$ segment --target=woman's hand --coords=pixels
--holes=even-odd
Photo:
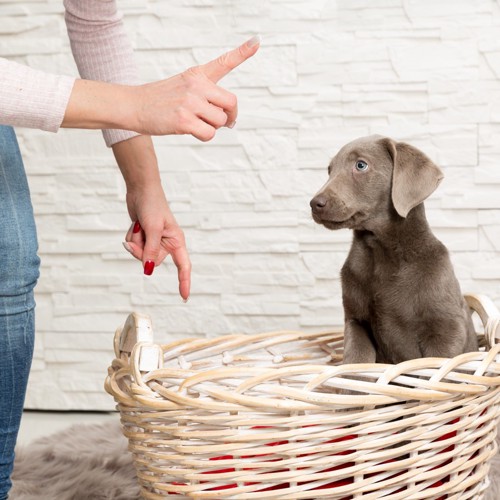
[[[259,38],[255,37],[239,47],[206,64],[188,69],[182,73],[166,80],[148,84],[138,87],[137,92],[138,100],[137,119],[137,131],[150,135],[179,134],[190,134],[203,141],[207,141],[213,138],[218,128],[225,126],[232,128],[236,122],[237,112],[237,99],[235,95],[220,87],[216,83],[224,76],[254,54],[258,50]]]
[[[127,206],[133,222],[125,237],[124,246],[134,257],[143,262],[144,274],[151,275],[155,267],[161,264],[167,255],[170,255],[178,270],[179,292],[183,299],[187,300],[190,294],[191,266],[183,231],[178,225],[167,203],[160,185],[156,193],[151,188],[145,192],[127,192]]]
[[[191,273],[191,265],[183,232],[177,223],[168,205],[162,186],[155,153],[151,138],[147,136],[137,136],[125,141],[119,142],[113,146],[113,151],[126,183],[127,191],[126,199],[128,211],[131,218],[132,224],[125,237],[124,246],[133,256],[142,262],[144,273],[148,275],[152,274],[154,267],[160,265],[169,254],[178,270],[179,290],[180,294],[184,300],[188,299],[190,291]]]

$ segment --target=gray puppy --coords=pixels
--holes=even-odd
[[[314,221],[332,230],[348,228],[354,231],[351,249],[341,271],[343,302],[345,317],[344,363],[395,363],[422,357],[453,357],[461,353],[478,350],[477,340],[469,309],[463,297],[446,248],[432,233],[426,219],[423,201],[436,189],[443,177],[441,170],[424,154],[410,145],[379,136],[371,136],[356,140],[344,146],[332,160],[328,169],[329,179],[310,202]]]

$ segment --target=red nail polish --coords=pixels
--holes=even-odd
[[[136,221],[133,228],[133,233],[137,233],[141,230],[141,226],[139,222],[140,221]]]
[[[144,265],[144,274],[150,276],[148,275],[152,275],[153,272],[155,267],[155,263],[152,261],[146,261]]]

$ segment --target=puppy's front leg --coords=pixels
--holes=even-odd
[[[375,363],[376,359],[376,353],[375,348],[366,329],[356,320],[346,318],[345,322],[344,341],[344,349],[343,364],[358,363]],[[348,395],[359,394],[358,392],[347,389],[336,389],[337,394]],[[358,375],[354,376],[352,375],[346,378],[358,380],[364,380],[364,378]]]
[[[343,364],[358,363],[376,363],[376,351],[369,334],[365,328],[356,319],[346,319],[345,323],[344,342],[344,349]]]

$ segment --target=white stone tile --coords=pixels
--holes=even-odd
[[[120,246],[130,222],[125,205],[125,188],[111,151],[104,146],[100,131],[59,130],[58,135],[20,128],[17,132],[29,179],[38,229],[42,270],[37,290],[37,334],[34,365],[27,400],[28,407],[58,409],[112,409],[114,403],[101,386],[111,354],[113,332],[133,309],[151,314],[159,338],[167,340],[241,332],[252,333],[286,328],[312,330],[343,324],[339,273],[351,243],[351,231],[329,231],[312,222],[308,202],[327,178],[326,167],[339,148],[357,137],[377,133],[410,143],[422,150],[444,170],[445,180],[426,202],[428,218],[437,236],[448,246],[462,289],[488,294],[500,304],[498,265],[500,221],[500,43],[498,38],[500,8],[488,0],[377,0],[257,0],[250,2],[224,2],[197,0],[143,2],[120,0],[119,5],[136,54],[141,79],[146,82],[170,76],[196,64],[206,62],[257,33],[263,34],[260,52],[219,83],[238,96],[239,112],[236,128],[219,130],[215,139],[207,144],[188,136],[154,138],[163,182],[173,212],[184,231],[193,264],[192,296],[186,305],[179,298],[176,268],[169,259],[149,278],[144,277],[141,265]],[[0,0],[0,54],[52,73],[77,75],[63,23],[63,2]],[[83,381],[74,368],[75,362],[88,378]]]

